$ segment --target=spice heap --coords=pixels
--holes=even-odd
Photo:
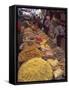
[[[18,79],[20,82],[23,81],[36,81],[47,80],[51,80],[53,77],[53,73],[52,68],[48,62],[41,58],[36,57],[29,60],[29,61],[21,65],[21,66],[18,73]]]

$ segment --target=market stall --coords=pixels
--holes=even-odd
[[[53,80],[64,79],[65,77],[65,56],[64,49],[61,47],[57,45],[58,44],[53,41],[55,40],[52,33],[52,37],[50,36],[51,34],[48,34],[49,32],[46,34],[45,29],[43,23],[43,21],[45,17],[44,17],[47,12],[47,11],[46,9],[44,14],[43,15],[42,10],[38,9],[36,10],[35,8],[34,10],[21,9],[21,12],[19,12],[19,19],[22,20],[21,23],[20,28],[20,32],[18,36],[18,38],[19,42],[21,40],[20,44],[17,45],[19,45],[18,60],[18,81],[29,81],[46,80]],[[42,27],[39,26],[43,25],[42,26]]]

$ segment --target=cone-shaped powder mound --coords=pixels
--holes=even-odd
[[[19,82],[23,82],[24,80],[24,82],[29,81],[38,81],[47,80],[51,80],[53,77],[53,72],[51,67],[49,63],[43,59],[41,58],[35,57],[37,58],[33,58],[29,60],[20,66],[22,67],[19,68],[18,75],[18,80]]]

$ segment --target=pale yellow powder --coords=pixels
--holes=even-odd
[[[53,77],[53,72],[51,67],[49,63],[43,59],[38,57],[34,58],[33,58],[29,60],[23,64],[21,66],[18,72],[18,81],[20,82],[22,82],[25,81],[23,82],[28,81],[36,81],[47,80],[51,80]]]

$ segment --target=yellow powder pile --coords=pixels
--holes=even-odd
[[[34,57],[36,58],[33,58],[29,60],[20,66],[22,67],[19,68],[18,75],[18,81],[20,82],[22,82],[25,81],[23,82],[28,81],[36,81],[47,80],[51,80],[53,77],[53,72],[51,67],[49,63],[43,59],[38,57]]]
[[[24,50],[23,50],[19,53],[18,58],[19,62],[23,62],[27,61],[32,58],[37,57],[42,57],[42,55],[43,55],[41,51],[33,45],[29,46],[27,46],[29,45],[25,46]]]

